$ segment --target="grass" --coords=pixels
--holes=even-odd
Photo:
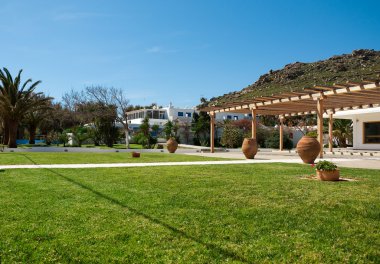
[[[134,263],[219,263],[223,262],[248,263],[296,262],[301,263],[380,263],[380,195],[380,179],[378,170],[341,169],[342,177],[357,177],[358,182],[321,182],[299,178],[312,172],[309,166],[290,164],[252,164],[240,165],[144,168],[7,170],[0,172],[0,258],[4,263],[23,262],[71,262],[106,263],[111,262]]]
[[[108,146],[103,145],[98,148],[102,149],[126,149],[126,145],[124,144],[114,144],[112,148],[106,147]],[[143,149],[142,145],[138,144],[130,144],[129,148],[132,149]]]
[[[102,163],[136,163],[159,162],[170,162],[193,161],[223,160],[229,160],[222,158],[204,157],[180,154],[156,153],[141,153],[141,158],[132,158],[131,153],[127,152],[101,153],[81,153],[59,152],[12,152],[14,153],[4,152],[0,154],[0,165],[32,164],[79,164]]]
[[[26,148],[28,149],[34,147],[57,147],[71,148],[71,146],[66,146],[64,147],[63,144],[54,144],[48,145],[44,143],[41,143],[37,144],[22,144],[18,145],[18,148]],[[126,149],[126,145],[124,144],[114,144],[112,148],[108,147],[105,145],[96,146],[93,144],[82,144],[81,148],[91,148],[110,149]],[[130,144],[130,149],[142,149],[142,145],[138,144]]]

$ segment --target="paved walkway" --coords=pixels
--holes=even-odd
[[[358,168],[371,169],[380,169],[380,157],[372,157],[350,156],[344,156],[328,155],[324,155],[323,160],[327,160],[336,163],[340,167]],[[276,162],[295,163],[303,163],[297,153],[290,153],[287,151],[268,152],[264,151],[259,151],[256,156],[254,160],[268,160]],[[233,151],[229,152],[203,153],[183,153],[189,155],[193,155],[207,157],[217,157],[222,158],[241,159],[245,159],[245,158],[241,151]],[[318,158],[315,162],[318,162]]]
[[[209,161],[180,162],[168,162],[146,163],[114,163],[92,164],[65,164],[33,165],[0,165],[0,169],[36,169],[47,168],[51,169],[70,168],[74,169],[77,168],[109,168],[132,167],[145,167],[168,166],[181,166],[204,165],[220,165],[243,164],[247,164],[270,163],[276,163],[280,162],[285,163],[294,163],[303,164],[299,159],[255,159],[253,160],[243,160]],[[342,162],[346,161],[352,161],[352,159],[335,159]]]

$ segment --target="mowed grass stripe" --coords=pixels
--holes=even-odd
[[[255,164],[247,165],[204,166],[145,168],[63,170],[8,170],[0,173],[0,198],[2,211],[0,228],[2,237],[0,246],[2,259],[7,262],[19,261],[36,262],[61,261],[107,262],[114,261],[129,262],[218,263],[226,261],[245,262],[270,262],[274,261],[310,263],[331,262],[374,262],[378,260],[380,200],[378,195],[380,188],[379,171],[369,170],[341,169],[343,176],[359,178],[357,182],[329,183],[299,179],[313,171],[308,166],[289,164]]]
[[[85,153],[76,153],[54,152],[16,152],[12,153],[0,153],[0,165],[10,165],[55,164],[85,164],[108,163],[147,163],[154,162],[201,161],[232,160],[228,159],[196,156],[180,154],[158,153],[141,153],[141,158],[132,158],[131,153],[124,152],[112,153],[95,153],[91,152]]]

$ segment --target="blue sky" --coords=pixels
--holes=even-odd
[[[114,86],[125,90],[132,104],[149,104],[153,102],[166,106],[171,100],[176,106],[193,106],[199,103],[200,96],[208,98],[241,89],[256,81],[260,75],[295,61],[310,62],[362,48],[380,50],[380,18],[377,14],[380,9],[380,1],[327,0],[323,1],[217,0],[106,1],[87,0],[75,1],[61,1],[55,0],[35,1],[0,0],[0,15],[2,19],[0,26],[0,66],[9,68],[14,74],[20,69],[24,69],[24,77],[42,81],[39,89],[60,100],[63,94],[71,89],[79,90],[88,85]]]

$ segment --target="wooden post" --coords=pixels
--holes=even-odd
[[[317,123],[318,139],[321,148],[319,157],[322,158],[323,158],[323,98],[318,98],[317,101]]]
[[[210,152],[213,153],[214,153],[214,147],[215,141],[214,143],[215,129],[215,113],[210,113]]]
[[[329,116],[329,151],[332,152],[333,150],[333,113],[330,113]]]
[[[283,151],[283,118],[284,117],[280,116],[280,120],[279,135],[280,133],[279,138],[279,150],[282,151]]]
[[[254,139],[256,139],[257,135],[257,123],[256,110],[254,109],[251,110],[252,116],[252,129],[251,127],[252,137]]]

